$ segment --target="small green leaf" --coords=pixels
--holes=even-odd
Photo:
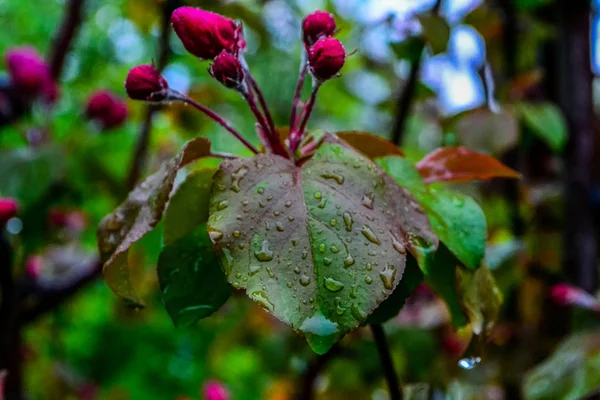
[[[437,54],[445,52],[450,38],[450,27],[444,18],[438,15],[430,14],[424,14],[417,16],[422,27],[422,34],[426,41],[430,46],[433,54]]]
[[[598,391],[600,379],[600,332],[596,331],[574,334],[562,342],[551,356],[545,361],[526,374],[523,385],[524,398],[528,400],[569,399],[584,399]]]
[[[434,264],[429,274],[425,274],[425,281],[446,303],[450,312],[453,325],[456,328],[462,327],[469,322],[461,304],[461,297],[458,290],[457,273],[457,269],[459,269],[460,262],[449,250],[444,244],[440,244],[434,258]]]
[[[206,229],[206,224],[202,224],[184,236],[164,247],[158,259],[158,275],[162,298],[166,308],[176,326],[190,325],[202,318],[208,317],[220,308],[227,300],[231,293],[231,287],[228,283],[220,267],[218,259],[212,248],[212,244]]]
[[[385,171],[395,179],[399,185],[407,189],[417,200],[424,209],[429,218],[433,230],[440,239],[464,265],[470,268],[478,268],[484,256],[487,232],[485,215],[478,204],[470,197],[460,193],[443,189],[428,188],[423,181],[417,170],[409,160],[399,157],[385,157],[378,161]],[[421,264],[426,274],[428,273],[428,267]],[[421,262],[427,258],[421,258]]]
[[[437,237],[432,233],[426,216],[415,211],[416,202],[375,164],[332,135],[326,134],[315,155],[300,167],[288,160],[278,156],[263,154],[247,159],[224,161],[215,175],[210,210],[208,230],[229,281],[234,287],[247,290],[247,295],[269,312],[304,335],[316,353],[323,353],[348,332],[361,324],[375,308],[393,292],[403,275],[406,251],[414,247],[409,238],[433,249],[437,248]]]
[[[128,262],[128,251],[130,247],[147,233],[153,230],[161,219],[179,168],[199,158],[210,155],[210,142],[204,138],[197,138],[187,142],[177,156],[165,162],[157,172],[138,185],[128,196],[126,200],[112,213],[106,216],[101,222],[97,232],[97,237],[101,260],[104,262],[103,270],[106,283],[118,296],[134,304],[142,305],[143,303],[136,293],[130,274]]]
[[[551,103],[527,103],[523,102],[518,105],[518,109],[524,121],[541,139],[547,143],[550,148],[556,152],[562,151],[566,143],[568,135],[568,131],[566,122],[559,108],[555,105]]]
[[[164,238],[165,246],[186,235],[198,226],[208,220],[210,194],[212,186],[212,178],[217,168],[213,169],[202,169],[192,172],[178,188],[169,201],[169,206],[165,213],[165,225]]]
[[[408,255],[405,269],[402,278],[394,292],[376,308],[374,312],[369,316],[365,324],[381,324],[398,315],[408,298],[423,280],[423,274],[419,267],[415,258]]]
[[[460,144],[472,150],[484,153],[500,154],[516,146],[518,142],[520,133],[519,128],[519,124],[514,112],[508,107],[504,107],[502,111],[498,112],[493,112],[486,108],[481,108],[465,112],[455,120],[452,129]]]
[[[400,59],[404,59],[410,61],[411,63],[416,61],[420,56],[423,50],[424,46],[424,40],[419,36],[413,36],[406,39],[400,42],[391,43],[392,50],[396,55]]]

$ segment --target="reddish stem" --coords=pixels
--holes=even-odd
[[[247,102],[252,112],[255,116],[260,126],[266,134],[269,141],[270,146],[275,154],[288,158],[288,155],[281,142],[277,136],[276,132],[270,130],[264,116],[262,115],[257,106],[254,96],[252,92],[248,90],[242,90],[241,93]]]
[[[307,64],[306,59],[305,52],[303,52],[300,70],[299,76],[292,105],[292,108],[290,118],[290,131],[293,131],[296,125],[296,116],[298,105],[301,95],[302,89],[306,75],[307,71]]]
[[[261,90],[256,81],[251,74],[249,70],[246,70],[246,75],[247,79],[255,93],[257,97],[262,110],[266,119],[269,128],[273,136],[276,137],[276,131],[274,122],[271,114],[265,99]]]
[[[301,143],[307,123],[314,108],[314,105],[316,101],[316,97],[321,84],[317,83],[314,87],[310,97],[305,106],[303,112],[304,112],[304,116],[298,129],[293,131],[290,135],[290,147],[292,152],[295,153],[299,144]]]
[[[241,142],[254,153],[258,155],[259,151],[255,147],[244,138],[229,123],[216,113],[205,106],[182,94],[178,93],[172,99],[181,101],[192,106],[206,115],[212,119],[231,133]]]

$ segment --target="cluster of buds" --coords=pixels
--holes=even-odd
[[[15,88],[21,98],[26,101],[31,101],[39,99],[49,104],[54,103],[58,97],[58,87],[55,81],[52,77],[49,66],[40,54],[32,47],[10,48],[4,55],[4,60],[9,73],[11,85]]]
[[[89,120],[97,124],[101,130],[109,130],[120,126],[127,120],[128,111],[126,103],[108,90],[101,90],[94,93],[89,97],[85,110],[85,117]]]
[[[557,304],[563,306],[574,306],[596,312],[600,312],[600,302],[595,297],[583,290],[574,286],[564,283],[554,285],[551,289],[550,298]]]
[[[238,91],[247,102],[257,121],[258,134],[265,150],[287,158],[294,158],[302,140],[306,125],[315,103],[317,91],[322,83],[338,75],[345,62],[346,53],[342,44],[332,36],[336,30],[336,24],[332,15],[323,11],[317,11],[309,15],[303,20],[302,31],[305,52],[292,109],[290,124],[290,138],[287,149],[282,143],[260,88],[250,72],[244,57],[246,43],[243,34],[242,25],[231,19],[215,13],[192,7],[179,7],[171,15],[172,27],[187,51],[201,60],[213,60],[207,71],[213,78],[227,88]],[[181,101],[194,107],[214,120],[230,132],[253,152],[258,153],[257,149],[239,134],[230,124],[217,114],[203,105],[169,87],[168,83],[156,68],[151,63],[131,68],[125,82],[125,90],[131,99],[153,102]],[[309,71],[313,78],[313,93],[298,114],[302,117],[295,119],[300,103],[300,95],[305,76]]]

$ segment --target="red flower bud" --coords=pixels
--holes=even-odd
[[[137,66],[130,70],[125,81],[125,88],[129,97],[136,100],[157,101],[165,101],[168,97],[169,91],[169,87],[167,82],[157,69],[152,64],[146,64]]]
[[[192,7],[179,7],[171,14],[171,23],[177,35],[182,42],[186,50],[200,59],[213,59],[224,50],[237,55],[238,51],[245,49],[245,43],[241,31],[241,25],[239,26],[232,20],[221,15],[211,12]]]
[[[320,81],[324,81],[336,76],[344,65],[346,54],[344,47],[340,41],[331,37],[322,37],[309,49],[308,59],[310,70],[313,76]]]
[[[333,15],[324,11],[318,10],[305,17],[302,24],[303,34],[303,40],[306,46],[310,47],[321,37],[333,35],[336,29],[336,23]]]
[[[600,305],[596,299],[591,295],[583,290],[565,283],[561,283],[553,286],[551,289],[551,297],[554,302],[561,306],[573,305],[592,310],[600,311]]]
[[[5,63],[9,71],[12,83],[24,97],[33,98],[40,96],[47,102],[53,102],[57,97],[58,91],[55,83],[51,76],[49,68],[45,61],[34,48],[28,47],[9,49],[5,54]]]
[[[102,129],[110,129],[122,125],[125,121],[127,117],[127,106],[122,100],[106,90],[102,90],[91,95],[87,104],[85,114],[87,118],[98,123]]]
[[[215,59],[213,63],[209,68],[210,75],[227,88],[237,88],[243,83],[244,73],[242,66],[237,57],[223,50]]]
[[[16,216],[18,209],[18,204],[15,199],[9,198],[0,198],[0,226],[3,226],[7,221]]]
[[[229,400],[230,396],[229,392],[225,386],[220,382],[213,380],[209,380],[204,383],[203,392],[204,398],[207,400]]]

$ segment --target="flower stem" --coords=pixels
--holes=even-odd
[[[309,99],[305,105],[303,111],[304,115],[302,119],[301,123],[298,129],[294,129],[290,135],[290,148],[293,154],[295,153],[301,141],[305,131],[306,125],[309,119],[315,104],[318,91],[322,83],[316,83]]]
[[[270,146],[275,154],[288,158],[288,155],[275,131],[271,131],[264,117],[258,109],[254,95],[251,91],[246,89],[241,91],[242,96],[244,97],[248,104],[252,112],[255,116],[260,126],[266,134],[269,141]]]
[[[172,100],[178,100],[190,105],[202,112],[223,127],[232,134],[249,149],[255,154],[258,154],[259,152],[255,147],[244,138],[229,123],[216,113],[205,106],[195,101],[187,96],[180,93],[175,93]]]
[[[302,89],[306,75],[307,69],[306,53],[304,50],[302,53],[302,57],[300,70],[297,84],[293,101],[291,113],[290,118],[290,131],[294,130],[296,123],[296,118],[297,110],[301,95]]]
[[[260,105],[266,119],[269,128],[273,136],[276,136],[276,131],[274,122],[271,114],[265,99],[261,90],[256,81],[251,74],[249,70],[246,70],[247,78],[258,99]]]
[[[378,324],[371,324],[370,327],[378,350],[383,370],[388,386],[391,400],[403,400],[403,395],[399,379],[395,370],[386,338],[382,325]]]

